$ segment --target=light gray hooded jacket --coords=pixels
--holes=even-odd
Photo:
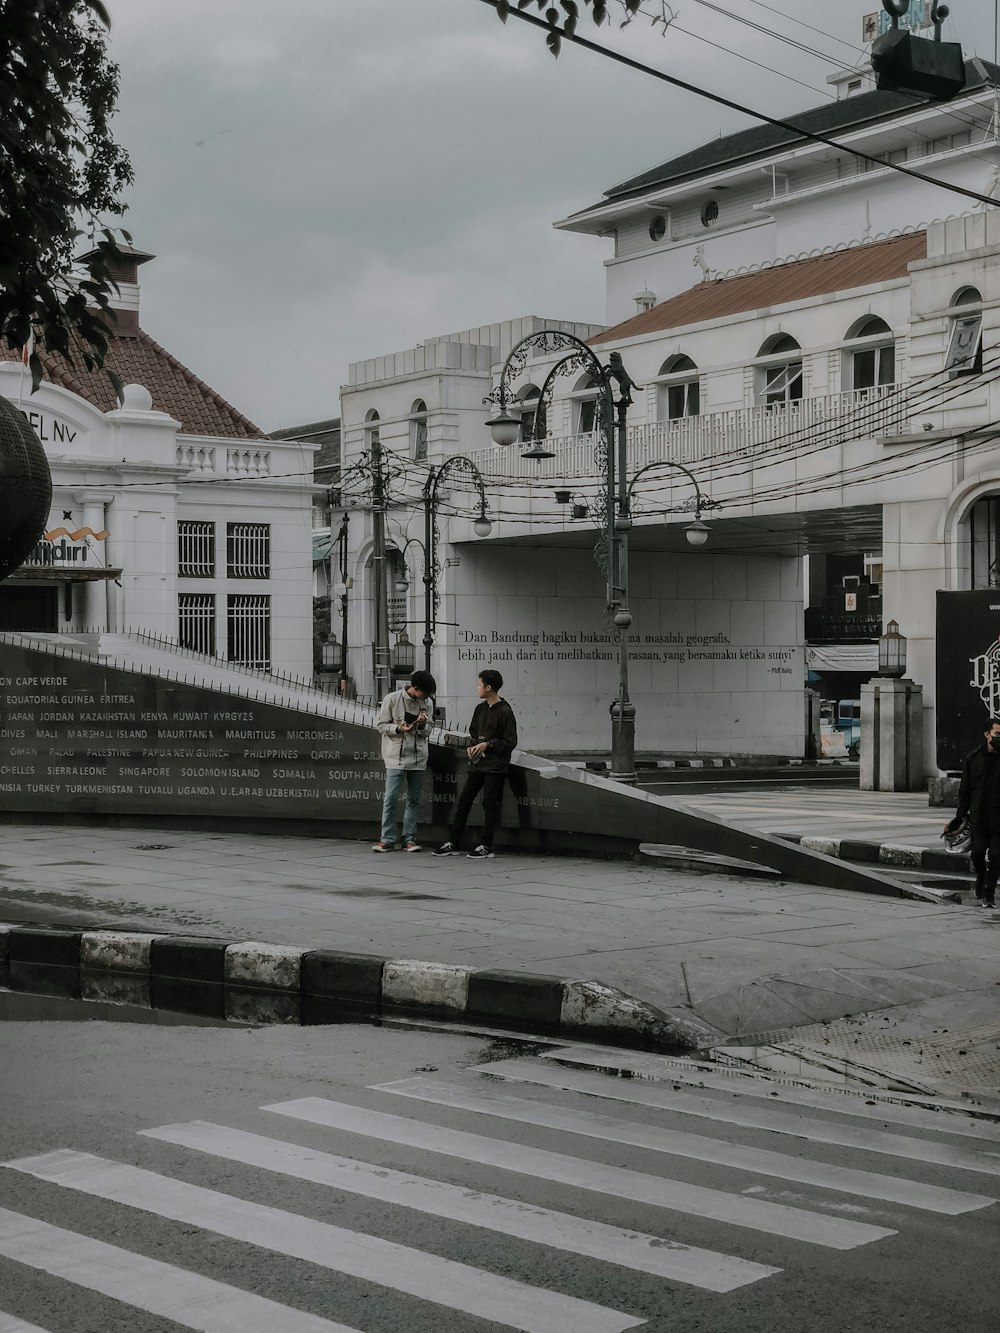
[[[430,718],[433,714],[433,702],[429,700],[416,700],[407,695],[404,688],[390,693],[383,699],[376,722],[376,728],[382,737],[381,748],[383,761],[387,768],[426,769],[429,750],[428,736],[430,721],[421,729],[416,728],[404,734],[398,732],[398,726],[405,721],[408,710],[412,714],[424,709]]]

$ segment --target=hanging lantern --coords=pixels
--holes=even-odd
[[[42,535],[49,517],[52,489],[48,462],[40,441],[23,414],[4,398],[0,397],[0,579],[4,578],[21,565]]]
[[[416,661],[416,648],[409,639],[405,630],[400,630],[397,641],[392,653],[392,663],[393,671],[399,675],[406,675],[414,669]]]

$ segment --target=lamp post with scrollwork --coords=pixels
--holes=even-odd
[[[554,387],[558,376],[585,370],[598,394],[599,410],[595,459],[604,483],[592,508],[599,527],[594,559],[607,577],[607,613],[618,647],[618,697],[611,703],[612,733],[610,778],[627,783],[635,782],[635,707],[629,697],[628,672],[629,664],[628,631],[633,621],[628,598],[628,532],[632,527],[631,500],[636,480],[658,463],[640,469],[629,483],[627,475],[627,411],[632,402],[631,388],[642,388],[632,382],[618,352],[609,353],[607,364],[602,362],[588,344],[569,332],[545,328],[529,335],[514,346],[504,362],[497,386],[485,401],[496,406],[495,415],[487,422],[496,445],[509,446],[521,438],[522,419],[509,410],[512,386],[531,353],[564,352],[548,372],[535,406],[532,444],[523,457],[540,459],[554,456],[541,444]],[[705,544],[709,531],[699,515],[707,503],[695,483],[697,499],[695,521],[686,528],[687,541],[694,546]],[[680,464],[673,465],[695,480],[692,474]]]

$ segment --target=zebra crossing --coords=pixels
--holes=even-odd
[[[198,1177],[200,1163],[227,1178],[239,1169],[264,1185],[282,1179],[321,1193],[324,1217],[309,1216],[229,1192],[138,1165],[65,1146],[0,1164],[0,1188],[9,1172],[78,1199],[111,1205],[127,1221],[138,1213],[264,1253],[259,1292],[0,1205],[0,1260],[202,1333],[376,1333],[410,1301],[449,1314],[454,1328],[477,1328],[480,1321],[529,1333],[616,1333],[648,1323],[650,1300],[629,1302],[629,1283],[608,1280],[613,1304],[571,1291],[580,1259],[597,1272],[626,1270],[662,1294],[664,1312],[678,1286],[717,1301],[747,1288],[741,1305],[795,1269],[806,1271],[817,1249],[834,1256],[890,1244],[929,1219],[981,1227],[975,1216],[996,1205],[1000,1155],[998,1127],[928,1122],[928,1111],[892,1106],[890,1128],[864,1120],[857,1105],[820,1093],[763,1105],[760,1086],[708,1086],[680,1078],[665,1083],[620,1079],[551,1060],[515,1058],[467,1070],[479,1080],[415,1077],[368,1085],[364,1106],[330,1097],[302,1096],[260,1107],[269,1133],[201,1120],[148,1127],[136,1136],[136,1157],[154,1143],[179,1151]],[[462,1258],[343,1225],[344,1197],[463,1231]],[[323,1280],[310,1282],[295,1305],[271,1297],[267,1273],[282,1257],[311,1265]],[[336,1322],[340,1278],[371,1286],[362,1324]],[[533,1280],[531,1261],[501,1263],[495,1258],[501,1239],[519,1254],[548,1256],[544,1281]],[[0,1310],[0,1333],[52,1333],[44,1327]],[[420,1170],[402,1170],[383,1162],[395,1149],[416,1157]],[[644,1169],[604,1161],[611,1150],[634,1153]],[[532,1201],[540,1183],[555,1188],[559,1208]],[[623,1205],[642,1217],[643,1227],[615,1225]],[[780,1249],[781,1262],[761,1262],[760,1240]],[[478,1187],[484,1170],[503,1182],[502,1193]],[[684,1166],[705,1170],[711,1185],[685,1179]],[[798,1186],[792,1203],[780,1197],[772,1181]]]

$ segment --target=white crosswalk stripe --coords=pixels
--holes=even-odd
[[[498,1196],[322,1152],[251,1133],[199,1121],[142,1131],[150,1137],[309,1182],[321,1184],[532,1242],[713,1291],[727,1292],[777,1273],[780,1269],[655,1236],[615,1227]]]
[[[958,1214],[987,1207],[997,1201],[993,1198],[865,1171],[851,1169],[689,1133],[632,1122],[622,1118],[523,1100],[494,1093],[477,1093],[425,1078],[413,1078],[375,1086],[374,1090],[514,1121],[642,1148],[661,1153],[690,1158],[827,1189],[945,1214]]]
[[[162,1173],[67,1147],[6,1162],[0,1175],[14,1172],[70,1195],[193,1228],[234,1243],[373,1285],[362,1327],[374,1333],[384,1308],[398,1325],[408,1299],[427,1303],[430,1309],[528,1333],[620,1333],[645,1324],[658,1281],[723,1296],[757,1284],[767,1292],[773,1279],[809,1262],[809,1246],[848,1252],[904,1233],[909,1211],[955,1218],[994,1204],[993,1197],[858,1168],[856,1154],[901,1158],[923,1167],[976,1172],[989,1181],[998,1174],[997,1140],[949,1142],[950,1122],[897,1133],[859,1121],[835,1099],[816,1094],[817,1106],[766,1106],[746,1084],[713,1097],[702,1088],[616,1079],[547,1061],[516,1059],[480,1066],[478,1083],[409,1077],[369,1088],[385,1105],[398,1098],[427,1120],[311,1095],[265,1106],[279,1132],[302,1124],[348,1136],[350,1156],[271,1135],[198,1120],[146,1129],[138,1137],[213,1161],[227,1181],[234,1167],[357,1198],[394,1209],[470,1230],[461,1261],[379,1236],[370,1220],[359,1231],[242,1197]],[[347,1325],[39,1219],[0,1208],[0,1257],[203,1333],[357,1333]],[[612,1145],[681,1158],[735,1173],[718,1189],[597,1160],[599,1145]],[[836,1163],[782,1152],[687,1131],[693,1120],[752,1132],[817,1142]],[[633,1285],[597,1282],[573,1296],[574,1258],[631,1271]],[[484,1192],[463,1182],[466,1165],[520,1178],[527,1197]],[[643,1232],[600,1220],[601,1197],[645,1208]],[[574,1192],[562,1211],[531,1202],[531,1192],[551,1183]],[[794,1182],[815,1191],[783,1196],[746,1183],[747,1174]],[[765,1238],[779,1267],[740,1255],[749,1230]],[[383,1165],[386,1146],[416,1151],[421,1174]],[[451,1122],[500,1125],[514,1140],[434,1122],[439,1107]],[[528,1143],[533,1131],[555,1130],[572,1149],[556,1152]],[[26,1321],[0,1313],[0,1333],[47,1333]],[[603,1114],[580,1094],[628,1105],[618,1114]],[[871,1209],[825,1197],[832,1191],[891,1206]],[[720,1249],[687,1243],[690,1228],[701,1242],[718,1230]],[[353,1302],[351,1291],[327,1284],[314,1290]],[[343,1198],[332,1197],[330,1209],[340,1222],[350,1215]],[[499,1256],[499,1237],[523,1248]],[[598,1302],[614,1290],[625,1310]],[[440,1181],[441,1157],[459,1163]],[[553,1268],[554,1255],[567,1256],[566,1269]],[[325,1304],[323,1314],[355,1312]],[[438,1235],[415,1226],[402,1234]]]
[[[0,1208],[0,1256],[68,1281],[203,1333],[334,1333],[358,1333],[352,1329],[191,1272],[52,1225],[45,1222]]]
[[[303,1121],[466,1160],[537,1178],[811,1243],[835,1249],[850,1249],[896,1234],[888,1228],[689,1184],[463,1131],[449,1129],[319,1097],[308,1097],[261,1108]]]
[[[862,1126],[784,1111],[773,1105],[762,1106],[735,1100],[714,1100],[692,1091],[675,1092],[668,1084],[615,1079],[597,1073],[565,1068],[526,1059],[517,1059],[478,1066],[479,1072],[501,1079],[591,1095],[628,1104],[665,1110],[696,1118],[712,1120],[860,1150],[993,1175],[1000,1175],[1000,1141],[978,1150]],[[946,1133],[952,1127],[939,1116],[935,1129]]]
[[[673,1058],[618,1049],[592,1046],[573,1046],[539,1053],[539,1061],[544,1064],[621,1072],[625,1076],[718,1091],[744,1099],[755,1099],[774,1106],[774,1097],[779,1091],[781,1102],[822,1110],[843,1119],[882,1122],[889,1118],[899,1127],[972,1138],[1000,1151],[1000,1134],[995,1123],[969,1117],[965,1112],[957,1115],[901,1102],[899,1093],[891,1101],[884,1099],[868,1103],[851,1090],[842,1092],[836,1085],[821,1090],[786,1081],[776,1080],[721,1066],[714,1069]]]
[[[615,1311],[378,1238],[183,1182],[143,1169],[68,1150],[7,1163],[7,1167],[94,1196],[117,1202],[337,1271],[529,1333],[619,1333],[644,1321]]]

